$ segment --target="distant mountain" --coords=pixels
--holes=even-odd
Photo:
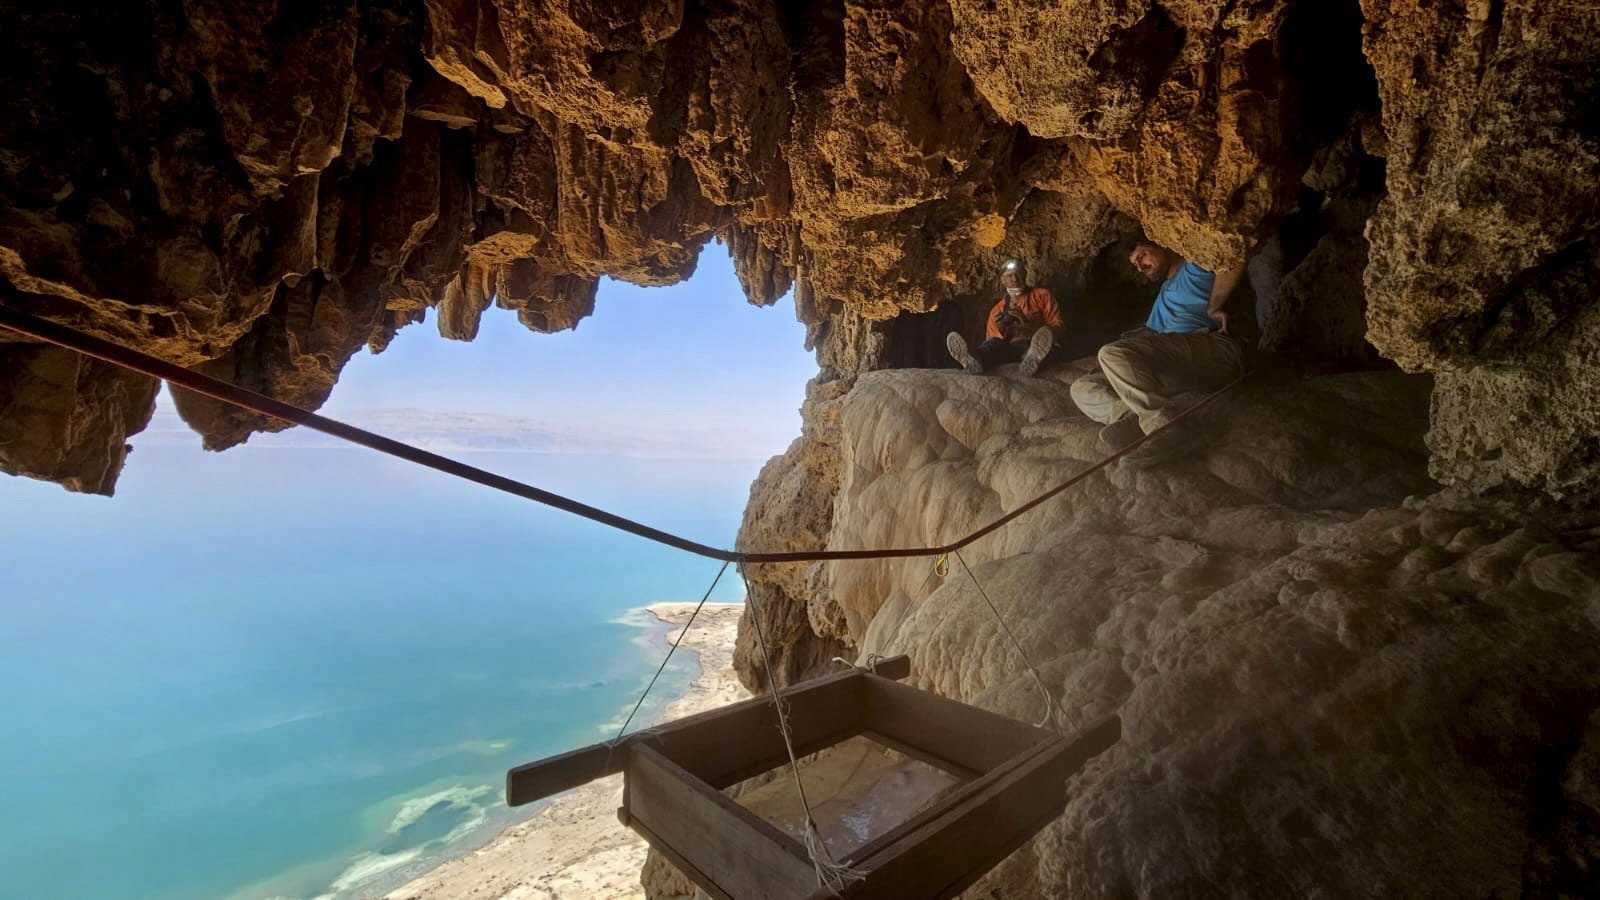
[[[676,431],[628,431],[598,429],[578,423],[557,424],[542,420],[483,412],[451,412],[408,408],[351,411],[338,417],[349,424],[438,453],[514,452],[615,455],[646,458],[749,459],[766,455],[748,446],[746,437],[728,428],[702,430],[687,428]],[[131,439],[135,446],[197,445],[199,437],[164,403],[146,430]],[[348,445],[334,437],[299,426],[280,433],[252,435],[251,446],[281,448],[328,448]]]

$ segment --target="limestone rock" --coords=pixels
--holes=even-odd
[[[692,171],[685,162],[656,147],[642,149],[590,138],[574,125],[557,125],[552,135],[556,160],[556,235],[573,267],[572,273],[594,276],[605,273],[642,285],[671,284],[691,275],[700,248],[713,232]]]
[[[1072,136],[1114,140],[1123,136],[1135,125],[1183,43],[1171,13],[1153,3],[1043,2],[976,3],[958,0],[950,3],[956,26],[953,36],[954,52],[971,73],[975,84],[1002,117],[1025,124],[1035,134],[1049,138]]]
[[[1037,685],[976,587],[980,584],[1063,710],[1062,729],[1114,711],[1124,719],[1124,740],[1070,783],[1068,812],[1023,853],[973,888],[978,894],[1104,896],[1281,892],[1441,894],[1554,890],[1579,882],[1592,860],[1591,721],[1600,685],[1593,644],[1600,621],[1600,522],[1591,511],[1528,507],[1448,495],[1410,499],[1428,488],[1422,434],[1428,385],[1412,376],[1383,372],[1253,384],[1194,427],[1195,454],[1161,469],[1102,472],[964,551],[941,581],[925,559],[829,563],[806,599],[811,620],[839,622],[858,653],[910,653],[918,686],[1032,722],[1049,711]],[[919,371],[868,373],[841,402],[840,482],[828,547],[907,546],[951,541],[1097,459],[1096,426],[1075,413],[1060,387],[1088,364],[1047,367],[1041,380]]]
[[[762,3],[732,2],[705,4],[702,16],[687,18],[673,41],[666,81],[656,103],[657,113],[650,122],[651,138],[661,146],[673,148],[693,168],[700,194],[716,205],[732,208],[740,221],[752,226],[784,223],[790,211],[789,170],[779,151],[790,124],[792,93],[784,88],[791,80],[790,50],[782,8]],[[781,292],[764,297],[751,292],[752,301],[769,302],[781,296]]]
[[[61,483],[67,490],[110,495],[130,448],[125,440],[144,429],[154,412],[157,381],[63,349],[18,342],[0,342],[0,468]]]
[[[593,286],[605,275],[651,286],[685,278],[710,237],[724,239],[750,301],[770,304],[791,288],[826,378],[850,379],[886,364],[884,324],[895,315],[959,307],[977,313],[997,292],[995,264],[1016,253],[1087,322],[1082,351],[1125,316],[1103,276],[1110,247],[1138,229],[1208,267],[1235,265],[1277,232],[1305,184],[1338,200],[1351,170],[1385,158],[1387,181],[1370,223],[1344,221],[1298,274],[1273,272],[1268,292],[1293,313],[1274,346],[1312,351],[1335,366],[1373,364],[1356,324],[1369,313],[1372,344],[1407,368],[1442,374],[1431,445],[1437,477],[1481,488],[1517,483],[1568,493],[1592,482],[1598,415],[1587,402],[1598,152],[1587,123],[1600,26],[1584,1],[1445,4],[1412,0],[1128,3],[1103,0],[786,4],[755,0],[597,6],[558,0],[452,0],[234,7],[198,0],[174,7],[150,3],[0,7],[7,90],[0,103],[0,274],[30,311],[185,365],[254,371],[258,386],[317,403],[352,347],[379,348],[434,307],[442,335],[469,340],[489,302],[511,307],[535,330],[566,329],[593,310]],[[313,275],[345,308],[346,333],[261,340],[276,304]],[[211,446],[234,444],[259,423],[222,413],[193,416]],[[290,343],[339,347],[312,362],[289,353],[243,362],[242,355]],[[1530,397],[1530,403],[1460,407],[1486,397]]]
[[[1304,533],[1286,556],[1233,577],[1204,576],[1199,592],[1167,591],[1101,613],[1083,609],[1042,623],[1051,643],[1075,661],[1058,674],[1067,707],[1118,707],[1124,716],[1124,740],[1111,756],[1074,781],[1068,813],[1045,837],[1037,877],[1049,892],[1095,895],[1237,892],[1440,894],[1554,892],[1574,883],[1570,842],[1556,839],[1546,822],[1585,816],[1584,769],[1569,773],[1568,760],[1586,753],[1583,724],[1594,710],[1595,551],[1593,519],[1560,521],[1555,531],[1516,516],[1501,519],[1481,507],[1426,503],[1377,511],[1343,525]],[[1215,561],[1163,553],[1171,579]],[[1096,634],[1141,635],[1137,643],[1102,654]],[[1556,871],[1529,871],[1530,859],[1562,860]]]
[[[505,45],[505,69],[499,80],[524,115],[536,108],[547,110],[584,130],[616,137],[646,131],[652,114],[651,97],[663,79],[669,53],[666,42],[680,27],[685,8],[682,2],[600,5],[551,0],[494,0],[499,33]]]
[[[1362,100],[1360,89],[1370,78],[1356,48],[1361,21],[1347,4],[1262,3],[1245,9],[1213,3],[1020,2],[955,4],[955,48],[980,90],[1002,117],[1026,125],[1033,135],[1067,139],[1098,188],[1122,211],[1139,219],[1154,239],[1213,269],[1242,263],[1260,236],[1262,224],[1287,211],[1311,150]]]
[[[320,407],[332,390],[339,370],[366,342],[383,311],[374,296],[364,307],[345,302],[337,283],[325,282],[319,274],[302,280],[292,288],[281,288],[268,314],[257,320],[251,332],[225,355],[195,367],[199,372],[304,408]],[[288,427],[287,423],[244,411],[234,406],[176,387],[172,394],[180,416],[205,437],[205,449],[218,451],[245,441],[254,431],[278,431]],[[351,319],[364,315],[365,321]]]
[[[966,555],[1013,554],[1031,532],[1119,531],[1149,517],[1148,526],[1181,528],[1190,541],[1220,509],[1241,508],[1361,509],[1429,488],[1419,425],[1427,405],[1427,381],[1377,374],[1340,376],[1298,383],[1249,386],[1198,414],[1190,438],[1200,452],[1173,467],[1135,473],[1098,474],[1016,525],[982,540]],[[1078,413],[1065,389],[1066,382],[1093,367],[1090,361],[1046,368],[1039,379],[911,371],[864,375],[842,403],[842,470],[828,546],[834,549],[882,546],[936,546],[955,540],[1103,457],[1096,425]],[[845,561],[828,565],[825,584],[808,602],[839,606],[836,614],[812,613],[813,620],[842,619],[856,646],[884,607],[908,601],[926,580],[928,560]]]
[[[803,413],[807,434],[794,442],[786,453],[767,462],[753,483],[738,537],[739,549],[772,552],[816,550],[825,548],[840,476],[838,407],[849,385],[847,381],[809,383]],[[755,693],[770,688],[754,625],[757,614],[768,638],[773,670],[780,684],[790,684],[827,667],[834,656],[850,654],[848,632],[809,618],[808,604],[804,600],[817,567],[798,563],[747,565],[740,570],[749,591],[734,660],[741,682]]]
[[[1433,471],[1437,478],[1485,488],[1508,484],[1539,485],[1553,493],[1583,495],[1600,475],[1600,443],[1592,428],[1600,414],[1592,381],[1600,359],[1600,305],[1591,305],[1572,319],[1572,332],[1522,354],[1520,366],[1482,366],[1440,373],[1428,443],[1434,452]]]
[[[1366,272],[1371,339],[1384,354],[1408,368],[1450,372],[1431,438],[1439,477],[1482,488],[1506,481],[1565,489],[1596,465],[1594,434],[1599,424],[1589,366],[1596,340],[1593,285],[1597,251],[1593,235],[1600,222],[1600,139],[1589,125],[1600,94],[1595,65],[1600,55],[1600,10],[1584,2],[1470,3],[1460,7],[1414,2],[1366,2],[1366,53],[1377,71],[1388,150],[1388,190],[1368,229],[1373,251]],[[1535,420],[1523,398],[1536,398],[1540,436],[1523,436]],[[1514,401],[1504,405],[1476,403],[1468,411],[1457,404],[1492,397]]]
[[[343,143],[356,76],[353,64],[356,46],[357,8],[351,0],[304,7],[292,24],[276,21],[282,13],[275,4],[236,4],[192,0],[183,5],[189,34],[220,118],[224,140],[260,195],[276,193],[290,178],[322,171],[338,156]]]
[[[424,0],[425,27],[421,42],[421,54],[432,69],[490,107],[499,110],[507,105],[507,96],[500,84],[510,66],[509,49],[500,29],[498,6],[468,0]]]

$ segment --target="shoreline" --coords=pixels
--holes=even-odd
[[[385,900],[455,900],[459,898],[559,898],[579,896],[601,900],[644,897],[639,878],[648,845],[618,821],[615,813],[621,802],[622,775],[613,775],[552,798],[527,820],[510,826],[475,851],[445,862],[385,896]],[[740,700],[749,696],[732,671],[732,651],[743,604],[706,603],[678,651],[695,655],[700,670],[681,695],[669,702],[656,721],[667,721]],[[643,608],[667,626],[663,641],[670,647],[697,603],[657,603]]]

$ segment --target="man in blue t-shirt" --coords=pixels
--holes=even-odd
[[[1243,272],[1243,265],[1215,274],[1148,240],[1140,239],[1129,254],[1129,262],[1143,280],[1162,283],[1144,327],[1102,347],[1097,355],[1101,370],[1076,380],[1070,390],[1075,403],[1086,415],[1104,425],[1099,436],[1107,449],[1119,449],[1168,423],[1202,394],[1234,380],[1243,371],[1240,345],[1228,333],[1224,303]],[[1123,457],[1122,465],[1141,469],[1173,458],[1188,450],[1188,442],[1172,430]]]

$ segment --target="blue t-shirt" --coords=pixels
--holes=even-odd
[[[1166,333],[1191,333],[1209,331],[1218,325],[1207,313],[1214,277],[1213,273],[1185,260],[1174,275],[1164,282],[1154,302],[1146,326],[1154,331]]]

